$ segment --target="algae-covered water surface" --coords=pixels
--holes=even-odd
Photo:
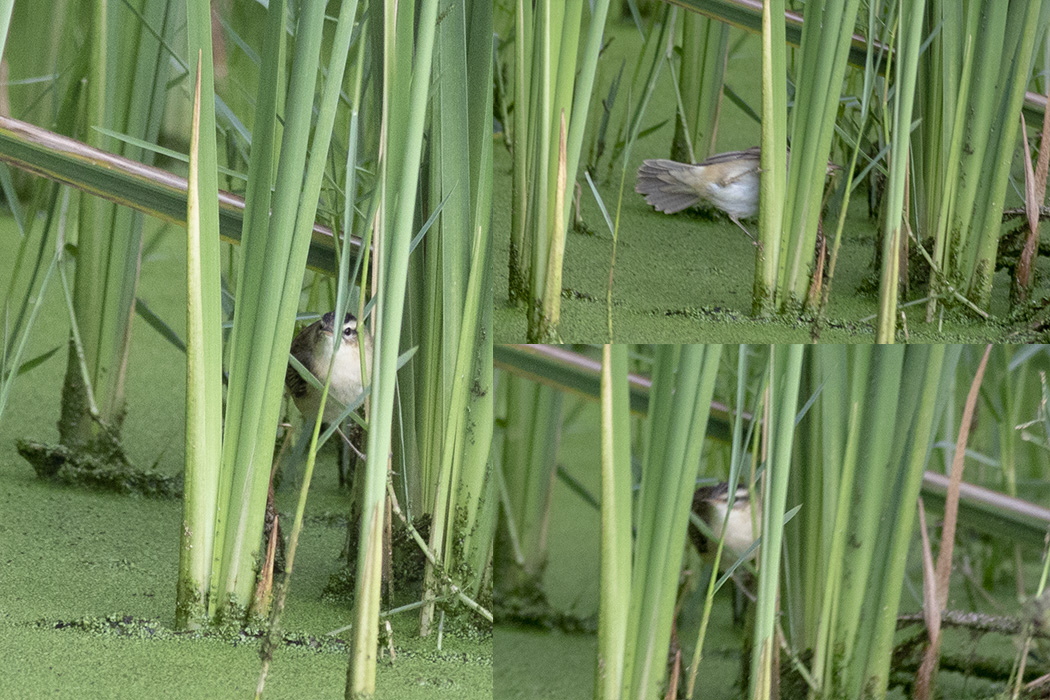
[[[69,326],[60,286],[52,283],[32,335],[27,358],[60,345],[61,351],[18,379],[0,423],[0,629],[0,697],[217,698],[253,697],[259,673],[259,630],[228,629],[195,633],[174,632],[175,596],[182,501],[115,494],[40,480],[14,447],[19,438],[55,443]],[[328,634],[351,623],[351,600],[324,593],[332,575],[340,570],[350,495],[338,488],[334,450],[324,450],[315,473],[290,591],[281,626],[285,641],[277,648],[266,685],[266,696],[276,698],[342,697],[346,680],[349,631]],[[490,698],[492,693],[492,634],[456,623],[447,623],[440,652],[434,636],[419,640],[417,610],[390,616],[396,659],[382,655],[377,675],[377,698]],[[185,356],[145,323],[135,319],[128,376],[128,412],[124,428],[124,446],[132,464],[176,476],[183,466]],[[185,321],[185,235],[182,229],[150,224],[139,296],[181,335]],[[10,218],[0,219],[0,281],[10,279],[18,234]],[[277,509],[290,524],[299,491],[289,487],[277,491]],[[419,590],[395,592],[400,603],[410,603]]]
[[[617,127],[628,108],[627,83],[643,46],[642,38],[631,20],[610,20],[606,30],[608,45],[601,56],[595,93],[604,99],[623,62],[624,78],[613,106],[605,153],[591,174],[613,220],[619,211],[619,229],[612,280],[612,336],[609,332],[607,296],[613,248],[612,236],[583,173],[590,154],[591,133],[585,139],[578,181],[581,186],[581,214],[588,233],[568,232],[562,282],[560,337],[565,342],[819,342],[840,343],[873,342],[877,306],[875,250],[880,231],[877,221],[868,215],[867,184],[858,188],[851,199],[825,321],[816,332],[811,318],[756,319],[751,316],[755,261],[755,245],[726,216],[689,210],[671,216],[656,211],[634,190],[637,168],[645,158],[668,158],[674,127],[676,98],[668,69],[664,66],[642,121],[643,134],[630,151],[621,193],[622,159],[609,164]],[[1005,269],[996,273],[989,321],[963,309],[948,311],[927,325],[924,304],[902,308],[901,342],[1022,342],[1035,337],[1022,326],[1013,327],[1007,322],[1009,278]],[[494,228],[496,235],[494,303],[495,342],[521,342],[526,336],[525,308],[509,303],[507,282],[512,200],[512,160],[499,141],[495,153]],[[755,110],[760,110],[760,37],[734,29],[731,33],[726,84]],[[715,152],[745,149],[759,143],[760,125],[731,100],[724,98]],[[1037,276],[1050,270],[1046,260],[1039,260]],[[825,231],[833,231],[835,222],[825,220]],[[757,231],[757,220],[744,222]],[[592,109],[600,109],[601,100],[595,100]]]

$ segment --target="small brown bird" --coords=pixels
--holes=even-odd
[[[319,320],[303,329],[293,340],[290,351],[309,371],[323,383],[326,378],[333,359],[334,342],[339,344],[334,356],[334,366],[323,419],[326,424],[336,420],[347,406],[356,400],[363,391],[360,353],[363,346],[366,366],[371,368],[373,347],[371,335],[363,328],[359,329],[356,317],[348,313],[339,329],[335,329],[335,312],[328,312]],[[297,407],[307,420],[315,419],[320,406],[321,393],[308,382],[289,364],[284,382]]]
[[[726,514],[728,507],[728,484],[724,482],[712,486],[699,488],[695,491],[692,507],[693,512],[706,523],[716,538],[722,537],[723,522],[725,523],[724,552],[720,564],[721,568],[728,568],[745,554],[755,541],[754,526],[749,495],[746,486],[738,486],[735,499],[727,521]],[[689,528],[689,536],[697,551],[705,558],[709,559],[715,555],[717,541],[711,541],[691,522]],[[752,560],[756,554],[753,550],[747,558]]]
[[[751,238],[756,240],[739,219],[754,217],[759,212],[760,180],[760,146],[744,150],[716,154],[697,164],[689,164],[663,159],[646,159],[639,169],[635,191],[646,196],[647,202],[659,211],[669,214],[706,202],[723,211]],[[827,173],[840,168],[829,162]]]

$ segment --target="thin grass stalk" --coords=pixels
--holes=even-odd
[[[1020,699],[1021,688],[1024,678],[1024,672],[1028,656],[1033,640],[1033,634],[1032,623],[1026,623],[1025,628],[1024,641],[1018,652],[1014,667],[1011,671],[1013,677],[1007,685],[1013,685],[1011,700],[1016,700]],[[1034,599],[1043,598],[1050,569],[1050,542],[1045,542],[1042,555],[1043,567],[1036,589]]]
[[[804,346],[792,345],[779,352],[775,347],[770,350],[770,373],[767,398],[771,422],[765,425],[768,461],[763,492],[762,514],[762,545],[759,557],[759,572],[751,666],[749,696],[756,699],[770,697],[772,683],[775,624],[778,607],[781,553],[784,517],[793,441]]]
[[[628,372],[627,345],[604,345],[601,390],[602,417],[601,422],[602,485],[601,510],[601,575],[598,640],[599,647],[596,661],[594,696],[596,700],[614,700],[621,697],[628,616],[631,594],[631,555],[632,541],[631,518],[630,404],[627,380]]]
[[[218,230],[216,148],[213,138],[204,146],[200,140],[201,127],[202,83],[207,82],[209,94],[213,95],[213,66],[203,58],[206,47],[210,58],[210,32],[203,35],[190,31],[191,40],[204,38],[205,46],[198,46],[198,54],[191,135],[187,227],[187,319],[186,452],[183,526],[180,535],[180,560],[176,599],[176,627],[183,629],[201,627],[207,621],[207,601],[212,563],[221,452],[222,398],[222,344]],[[201,178],[201,157],[209,174]],[[214,134],[214,120],[212,116],[212,128],[206,134]],[[206,3],[203,16],[209,16]]]
[[[19,244],[12,269],[19,270],[20,274],[11,276],[7,287],[3,305],[5,342],[0,347],[0,366],[4,367],[13,350],[14,344],[23,332],[23,327],[32,297],[32,293],[44,268],[51,227],[59,212],[59,189],[57,185],[47,185],[47,206],[42,208],[46,213],[40,223],[41,233],[36,244],[35,259],[26,259],[31,252],[32,230],[28,227],[19,229],[23,236]],[[28,278],[25,283],[25,292],[21,295],[16,293],[17,282],[28,273]],[[20,295],[21,299],[17,305],[18,309],[12,317],[12,310],[15,301]],[[40,187],[37,192],[41,194],[45,187]],[[66,197],[70,196],[68,191],[62,194]],[[33,215],[29,221],[34,221],[37,217]]]
[[[61,349],[62,345],[57,345],[49,351],[29,360],[21,360],[45,290],[56,267],[62,274],[61,259],[63,254],[65,225],[71,191],[67,189],[61,190],[56,186],[48,185],[37,188],[37,194],[43,199],[45,190],[48,204],[44,209],[46,215],[40,219],[40,235],[33,236],[28,224],[23,221],[19,223],[21,237],[12,269],[18,272],[11,276],[0,312],[2,316],[3,338],[0,348],[0,418],[17,377],[41,363]],[[37,200],[33,202],[27,221],[36,221]],[[51,241],[49,233],[57,219],[58,241]],[[73,317],[71,294],[66,294],[71,320]],[[27,257],[35,243],[35,259],[27,261]],[[24,291],[19,294],[16,290],[21,278]],[[12,309],[19,295],[21,299],[17,304],[17,311],[12,315]],[[17,195],[12,192],[10,202],[18,203]],[[48,267],[47,251],[54,248]],[[63,292],[69,287],[63,274]],[[19,210],[18,205],[12,204],[14,210]]]
[[[28,339],[44,301],[44,297],[50,282],[63,256],[63,240],[60,236],[59,243],[41,280],[39,289],[30,305],[28,316],[20,334],[11,341],[13,351],[6,363],[0,363],[0,417],[1,419],[15,381],[19,374]],[[32,289],[28,289],[26,293],[27,300],[32,297]]]
[[[959,490],[963,474],[964,460],[979,391],[992,346],[988,345],[979,364],[966,399],[956,442],[946,497],[944,519],[941,532],[941,541],[933,580],[926,580],[927,593],[925,603],[929,637],[916,677],[915,694],[916,700],[927,700],[934,687],[941,642],[940,618],[948,603],[949,584],[958,518]]]
[[[176,19],[175,3],[141,3],[141,10],[133,3],[123,2],[110,5],[108,34],[111,43],[107,51],[107,62],[106,127],[121,129],[131,140],[117,146],[123,155],[138,162],[153,164],[156,155],[148,148],[137,143],[153,144],[158,140],[163,119],[171,64],[168,48],[174,36]],[[143,215],[135,210],[106,204],[100,205],[107,222],[109,256],[105,295],[112,297],[105,305],[114,311],[105,313],[100,320],[100,337],[116,339],[129,334],[135,301],[142,243]],[[113,364],[121,367],[119,379],[111,389],[101,377],[95,379],[104,421],[123,407],[124,374],[130,349],[129,339],[124,339],[123,360],[114,354]],[[125,60],[124,52],[133,52],[133,60]]]
[[[437,0],[424,0],[420,7],[415,45],[408,38],[414,36],[411,25],[394,21],[398,3],[387,1],[384,5],[383,41],[384,61],[383,103],[384,121],[390,128],[380,148],[386,149],[392,139],[400,140],[404,150],[399,169],[391,171],[389,163],[383,171],[384,185],[382,206],[385,210],[376,236],[378,269],[376,314],[375,365],[372,377],[372,413],[362,494],[353,635],[345,696],[350,700],[373,697],[375,689],[382,549],[382,530],[397,367],[398,343],[400,338],[426,105],[429,93],[437,11]],[[416,52],[411,65],[411,82],[394,85],[389,83],[391,49],[395,40],[395,33]],[[388,111],[391,92],[402,92],[409,104],[408,111],[395,117]]]
[[[825,551],[819,528],[824,521],[827,504],[825,489],[834,491],[838,478],[822,469],[824,451],[841,456],[842,438],[839,433],[825,444],[818,431],[827,422],[835,423],[842,419],[831,415],[823,400],[825,389],[842,389],[835,386],[840,377],[834,375],[821,379],[816,369],[815,347],[805,363],[800,394],[809,397],[803,410],[806,421],[800,422],[794,449],[795,464],[807,464],[807,470],[795,470],[788,484],[787,502],[806,504],[805,513],[785,523],[783,539],[785,552],[784,585],[781,601],[787,638],[798,648],[810,646],[813,636],[810,624],[816,617],[809,612],[820,605],[814,599],[822,590],[813,584],[817,562]],[[807,517],[810,513],[820,514],[814,518]]]
[[[1002,482],[1000,487],[1007,495],[1016,497],[1018,493],[1018,468],[1025,460],[1018,455],[1022,442],[1015,427],[1022,422],[1021,408],[1024,404],[1025,387],[1031,386],[1030,381],[1029,363],[1025,362],[1010,370],[1010,364],[1013,354],[1008,347],[1002,346],[997,354],[999,376],[993,377],[989,384],[998,387],[998,392],[985,392],[985,398],[996,397],[999,402],[992,409],[998,431],[999,461],[1002,466]],[[1014,545],[1014,556],[1015,574],[1019,598],[1024,597],[1022,546],[1019,542]]]
[[[684,110],[677,122],[670,157],[673,161],[697,162],[714,153],[728,53],[729,25],[689,11],[683,18],[681,68],[678,82]]]
[[[619,228],[623,202],[624,187],[627,181],[628,165],[632,149],[641,129],[642,119],[649,104],[663,65],[660,47],[665,43],[665,37],[673,32],[674,15],[669,8],[664,14],[664,21],[660,23],[660,32],[656,35],[654,55],[642,95],[627,123],[627,131],[622,149],[611,159],[610,168],[620,157],[621,168],[619,190],[614,223],[610,226],[613,243],[610,259],[609,274],[606,296],[606,308],[607,330],[610,341],[613,337],[612,297]],[[636,66],[636,75],[642,66],[647,47],[655,34],[651,28]],[[598,195],[589,174],[587,174],[588,181],[603,213],[606,213],[605,207]]]
[[[504,451],[504,431],[495,431],[492,449],[496,462],[494,470],[494,477],[497,484],[500,511],[503,515],[501,522],[505,525],[505,529],[499,529],[496,534],[496,550],[502,554],[494,559],[496,569],[495,580],[502,584],[506,579],[502,573],[508,568],[507,563],[512,562],[519,567],[524,566],[525,558],[522,549],[515,519],[512,510],[511,498],[503,473],[501,458]],[[494,396],[495,410],[502,416],[507,416],[506,387],[508,376],[497,372],[496,377],[502,379],[495,383],[496,390]]]
[[[762,80],[761,191],[759,217],[759,243],[757,251],[752,310],[757,317],[773,313],[778,303],[776,292],[778,263],[781,253],[781,242],[786,191],[787,159],[787,101],[785,73],[787,63],[786,53],[783,0],[769,0],[762,7]]]
[[[596,0],[590,4],[589,12],[591,16],[574,90],[572,106],[572,119],[569,124],[567,147],[567,165],[568,181],[572,182],[576,181],[588,111],[591,100],[600,51],[611,0]],[[564,224],[567,229],[569,210],[563,212]]]
[[[504,442],[500,468],[507,487],[508,503],[504,508],[504,516],[517,533],[521,551],[521,563],[503,570],[497,578],[511,591],[522,585],[537,586],[547,563],[547,530],[552,492],[555,482],[556,455],[560,439],[563,392],[509,374],[505,379],[506,399]]]
[[[737,352],[735,418],[733,422],[731,443],[730,470],[727,492],[731,501],[735,497],[743,460],[748,457],[745,447],[746,442],[742,439],[743,425],[743,408],[746,400],[748,381],[748,345],[739,345]],[[704,603],[704,607],[690,666],[686,689],[686,697],[690,698],[694,697],[694,691],[702,655],[703,646],[717,588],[716,581],[721,564],[729,515],[732,511],[732,502],[726,509],[726,520],[722,524],[721,535],[718,539]]]
[[[882,267],[880,277],[879,307],[876,331],[876,343],[893,343],[895,339],[902,235],[905,184],[909,153],[910,136],[918,63],[921,46],[922,18],[926,0],[902,0],[901,21],[894,100],[893,129],[890,163],[890,171],[886,194],[885,219],[882,237]]]
[[[665,64],[671,65],[665,58],[674,48],[669,39],[673,34],[674,25],[677,13],[672,6],[667,5],[662,13],[654,13],[652,18],[642,47],[634,66],[628,91],[628,99],[637,86],[642,96],[632,105],[618,129],[609,163],[610,173],[618,161],[629,159],[627,151],[633,144],[642,130],[643,118]],[[641,79],[642,69],[647,67],[645,79]],[[653,56],[648,56],[651,47]]]
[[[528,255],[526,249],[527,214],[529,203],[528,153],[532,153],[530,130],[535,122],[529,119],[533,106],[529,99],[532,82],[533,22],[533,3],[528,0],[517,0],[515,15],[515,75],[514,86],[515,96],[514,119],[513,183],[512,232],[510,245],[508,290],[511,301],[519,303],[526,302],[528,295]]]
[[[255,695],[256,700],[262,697],[269,669],[273,659],[273,653],[278,644],[280,629],[279,624],[290,586],[298,542],[301,532],[307,497],[319,447],[318,440],[331,383],[335,352],[339,351],[336,345],[321,392],[318,411],[313,423],[303,477],[289,541],[283,582],[278,589],[275,603],[270,613],[267,628],[260,651],[262,662]],[[342,5],[339,25],[331,59],[334,64],[341,54],[344,66],[349,46],[350,31],[356,11],[356,1]],[[341,82],[341,67],[330,66],[329,77],[337,95]],[[345,277],[339,279],[339,286],[343,292],[347,282]],[[333,75],[332,68],[340,75]]]
[[[81,86],[85,73],[87,54],[87,40],[83,33],[84,26],[90,26],[91,8],[66,0],[57,0],[51,3],[16,3],[5,44],[8,49],[3,56],[8,66],[8,78],[10,82],[5,91],[10,101],[11,113],[38,123],[66,122],[62,133],[73,133],[76,127],[72,120],[66,120],[72,108],[79,113],[83,107]],[[55,73],[59,79],[55,82],[28,81],[19,87],[19,82],[25,79]],[[75,21],[57,23],[56,18],[74,17]],[[57,66],[75,66],[75,70],[58,71]],[[75,107],[68,98],[77,94]]]
[[[358,191],[357,180],[358,149],[361,138],[359,131],[362,105],[362,85],[365,61],[365,50],[368,34],[367,30],[368,16],[366,11],[361,20],[354,66],[353,88],[350,97],[350,110],[348,122],[347,152],[344,170],[345,174],[342,229],[344,246],[340,249],[335,236],[333,241],[338,252],[339,267],[336,304],[337,318],[343,318],[351,302],[347,282],[361,276],[361,292],[358,296],[359,305],[357,318],[364,318],[364,292],[367,288],[368,259],[370,251],[371,230],[368,226],[368,216],[355,217]],[[351,246],[346,245],[355,229],[355,223],[359,230],[364,228],[368,243],[353,256],[354,268],[350,270]],[[361,354],[361,374],[363,385],[367,385],[371,369],[366,361],[366,356]]]

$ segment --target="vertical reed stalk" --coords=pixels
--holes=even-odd
[[[213,552],[221,451],[222,401],[222,347],[218,196],[215,140],[209,137],[201,144],[202,104],[214,105],[213,68],[211,60],[210,20],[202,33],[199,17],[211,18],[206,3],[190,16],[190,47],[197,47],[196,78],[190,148],[187,224],[187,311],[186,460],[183,526],[181,530],[179,577],[176,593],[176,626],[183,629],[201,627],[207,620],[208,594]],[[206,135],[214,134],[214,107],[208,111]]]
[[[783,0],[769,0],[762,7],[762,82],[761,191],[759,218],[759,244],[757,249],[752,311],[757,316],[769,315],[775,310],[777,303],[777,268],[781,253],[781,235],[786,192],[787,154],[787,102],[785,74],[786,54]]]
[[[437,0],[423,0],[416,25],[407,5],[388,0],[382,6],[381,43],[383,76],[382,103],[384,130],[381,152],[391,159],[380,166],[380,214],[376,237],[378,270],[376,313],[375,366],[372,376],[372,413],[362,494],[353,632],[345,695],[349,700],[374,697],[382,552],[382,530],[398,356],[423,133],[437,23]],[[411,80],[391,85],[397,53],[406,51],[414,56],[409,64],[401,63],[401,71],[411,67]],[[392,112],[392,99],[408,107],[404,112]],[[400,150],[390,151],[392,139],[400,141]]]
[[[722,347],[717,345],[657,346],[649,408],[646,446],[638,504],[637,534],[631,578],[631,601],[628,613],[622,696],[642,700],[656,696],[665,682],[667,653],[690,508]]]
[[[80,205],[73,301],[97,414],[93,416],[75,346],[70,342],[59,427],[61,443],[70,447],[110,455],[120,452],[119,435],[125,412],[125,377],[130,347],[131,325],[139,270],[143,214],[84,195]],[[115,144],[95,127],[113,130],[155,143],[163,114],[170,61],[162,42],[171,41],[174,31],[169,3],[150,3],[138,14],[120,2],[102,0],[92,5],[84,138],[88,145],[107,150],[117,149],[122,155],[151,164],[152,153],[136,146]],[[131,60],[119,60],[127,53]]]
[[[917,70],[922,40],[922,19],[926,0],[903,0],[900,28],[897,47],[898,57],[894,96],[893,132],[882,239],[882,264],[876,339],[877,343],[891,343],[895,341],[901,246],[903,242],[903,226],[904,198]]]
[[[767,463],[762,502],[762,545],[759,557],[759,570],[754,638],[752,651],[749,696],[754,699],[769,698],[773,684],[774,658],[777,649],[775,624],[779,606],[780,582],[784,515],[789,477],[803,355],[803,346],[793,345],[780,352],[771,347],[769,384],[767,390],[767,422],[764,426]]]
[[[627,628],[627,614],[631,593],[631,519],[630,410],[627,379],[627,345],[604,345],[601,385],[601,423],[602,483],[601,510],[601,579],[599,613],[599,648],[595,670],[595,700],[614,700],[621,697]]]

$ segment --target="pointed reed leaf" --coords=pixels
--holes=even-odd
[[[200,142],[203,74],[207,73],[208,92],[212,92],[213,68],[203,57],[204,46],[198,46],[198,53],[191,133],[187,220],[187,316],[186,449],[183,526],[180,530],[180,558],[176,600],[176,625],[183,629],[200,627],[206,622],[213,550],[221,453],[222,396],[222,349],[220,308],[216,155],[214,140],[208,139],[210,147]],[[210,176],[201,177],[201,161],[211,167]],[[210,55],[210,33],[205,36]]]
[[[51,279],[62,257],[62,251],[59,247],[55,252],[47,269],[42,277],[40,287],[31,306],[28,317],[20,335],[12,340],[14,350],[11,356],[5,359],[9,364],[11,368],[21,367],[30,332],[34,324],[44,300],[44,295]],[[6,366],[2,368],[8,373],[0,383],[0,416],[1,418],[16,377],[20,372],[11,372]]]

